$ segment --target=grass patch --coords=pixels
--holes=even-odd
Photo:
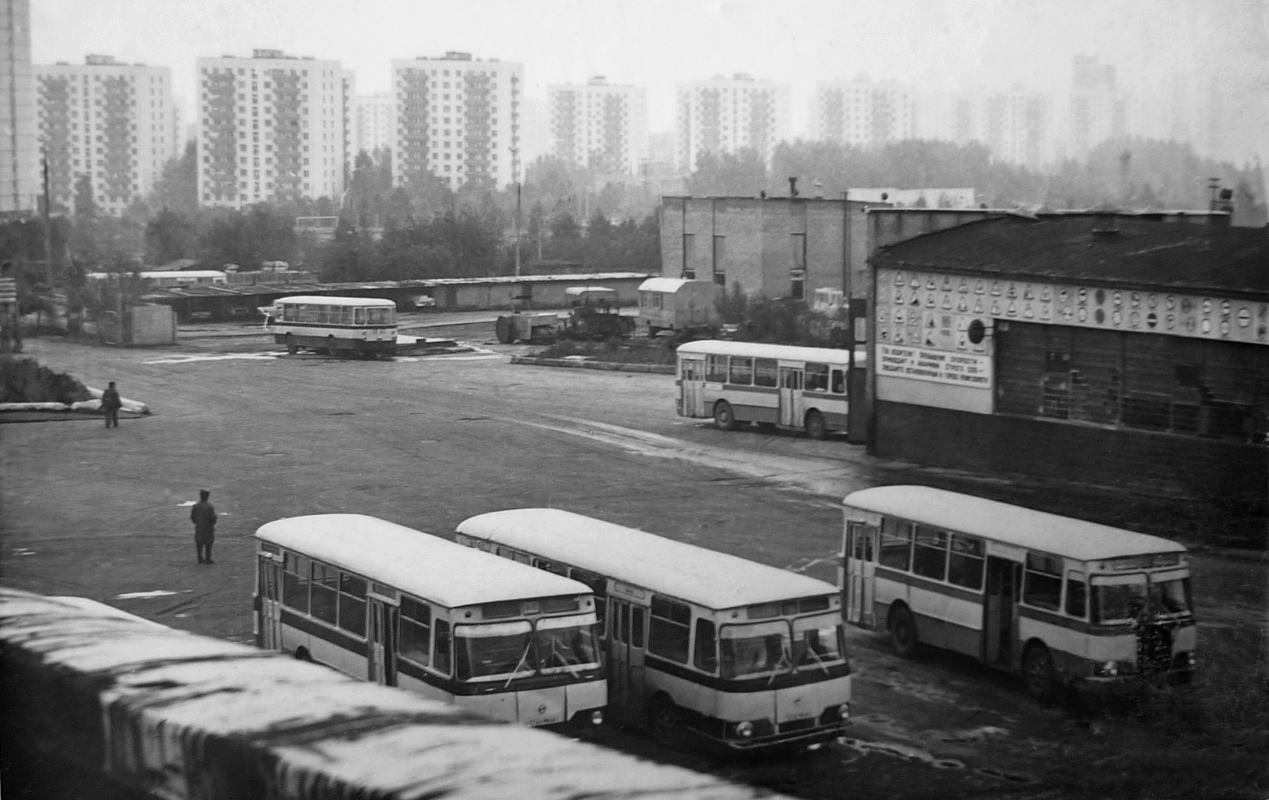
[[[71,376],[53,371],[41,365],[34,358],[16,358],[9,356],[0,356],[0,403],[37,402],[52,402],[69,404],[90,399],[91,395],[83,384]]]

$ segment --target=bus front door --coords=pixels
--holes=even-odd
[[[647,608],[610,596],[609,601],[610,625],[608,663],[609,701],[615,715],[626,720],[642,722],[645,687],[644,656]]]
[[[778,413],[778,423],[783,426],[792,427],[802,427],[805,405],[802,392],[804,381],[804,374],[802,368],[779,366]]]
[[[857,522],[849,522],[844,557],[846,561],[843,586],[846,621],[871,629],[875,624],[874,597],[874,576],[877,547],[878,527]]]
[[[368,679],[381,685],[392,686],[397,685],[395,662],[396,645],[395,634],[397,623],[398,607],[372,596],[368,598],[369,614],[368,669]]]
[[[700,359],[691,359],[684,357],[680,364],[680,412],[682,416],[693,418],[705,417],[703,384],[705,373],[705,361]]]
[[[986,560],[986,587],[983,606],[983,626],[982,661],[991,664],[1010,664],[1015,655],[1017,629],[1015,599],[1021,564],[1009,559],[989,555]]]
[[[282,565],[281,561],[265,553],[261,553],[258,560],[259,597],[257,645],[262,649],[283,650],[281,628],[281,601]]]

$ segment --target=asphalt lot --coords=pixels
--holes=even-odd
[[[251,639],[252,531],[269,519],[307,513],[356,510],[444,534],[466,516],[497,508],[550,504],[659,532],[834,581],[840,526],[839,497],[853,488],[900,480],[962,488],[1030,505],[1065,504],[1102,521],[1137,522],[1156,533],[1165,519],[1194,536],[1200,514],[1176,512],[1176,498],[1135,496],[1108,487],[1059,486],[880,462],[841,440],[820,442],[753,431],[726,433],[673,417],[673,384],[668,377],[509,365],[507,355],[528,349],[495,345],[488,315],[446,320],[445,334],[469,343],[469,352],[386,362],[337,362],[320,357],[282,358],[257,329],[216,326],[182,331],[176,348],[117,350],[49,340],[27,340],[27,353],[94,386],[117,379],[124,396],[150,405],[151,417],[125,416],[117,431],[92,418],[57,423],[0,424],[0,582],[50,594],[81,594],[196,632],[242,641]],[[937,656],[915,663],[896,659],[877,635],[852,630],[858,713],[853,735],[803,760],[724,765],[659,750],[631,731],[606,731],[603,743],[806,797],[1262,797],[1269,796],[1263,753],[1269,752],[1269,674],[1266,670],[1266,573],[1264,556],[1200,548],[1195,559],[1203,680],[1185,699],[1128,711],[1034,707],[1010,680],[967,660]],[[214,566],[196,565],[187,506],[207,487],[222,516]]]

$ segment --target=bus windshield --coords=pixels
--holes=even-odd
[[[1155,613],[1161,615],[1179,615],[1191,612],[1190,595],[1190,583],[1187,577],[1176,576],[1157,579],[1152,579],[1150,587],[1151,606]]]
[[[1094,577],[1092,583],[1092,601],[1093,623],[1124,623],[1138,618],[1147,608],[1150,614],[1170,616],[1191,613],[1189,578],[1181,575],[1174,575],[1152,580],[1145,574],[1138,573],[1130,576],[1118,576],[1112,579]]]
[[[532,626],[526,619],[510,622],[456,626],[454,632],[457,672],[458,679],[488,678],[493,677],[505,678],[533,674],[534,666],[530,660],[532,649]]]
[[[595,623],[580,616],[539,619],[534,639],[537,653],[537,668],[546,673],[573,671],[578,667],[592,668],[598,665],[598,648]]]
[[[592,669],[598,666],[598,648],[595,622],[583,616],[538,619],[536,628],[527,620],[457,626],[454,631],[458,679],[510,679],[530,675],[538,671],[545,673],[576,672],[578,668]]]
[[[724,626],[719,634],[722,660],[721,676],[725,678],[744,678],[782,673],[800,669],[827,669],[828,664],[839,664],[845,660],[844,638],[839,620],[829,614],[792,620],[775,620],[754,624]]]
[[[845,659],[844,637],[839,619],[829,616],[807,618],[793,620],[794,639],[792,652],[794,665],[798,667],[825,667],[830,663],[840,662]]]
[[[720,646],[722,662],[721,676],[725,678],[742,678],[768,675],[775,671],[781,671],[790,666],[790,630],[788,622],[783,619],[760,623],[723,626],[720,632]]]

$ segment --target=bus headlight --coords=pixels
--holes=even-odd
[[[843,720],[849,719],[850,715],[850,702],[844,702],[838,706],[838,710],[839,718]]]
[[[603,723],[604,718],[602,710],[595,710],[591,712],[590,720],[592,725],[598,726]]]
[[[735,725],[735,731],[738,736],[742,738],[752,738],[754,731],[754,726],[752,722],[748,721],[743,721]]]

